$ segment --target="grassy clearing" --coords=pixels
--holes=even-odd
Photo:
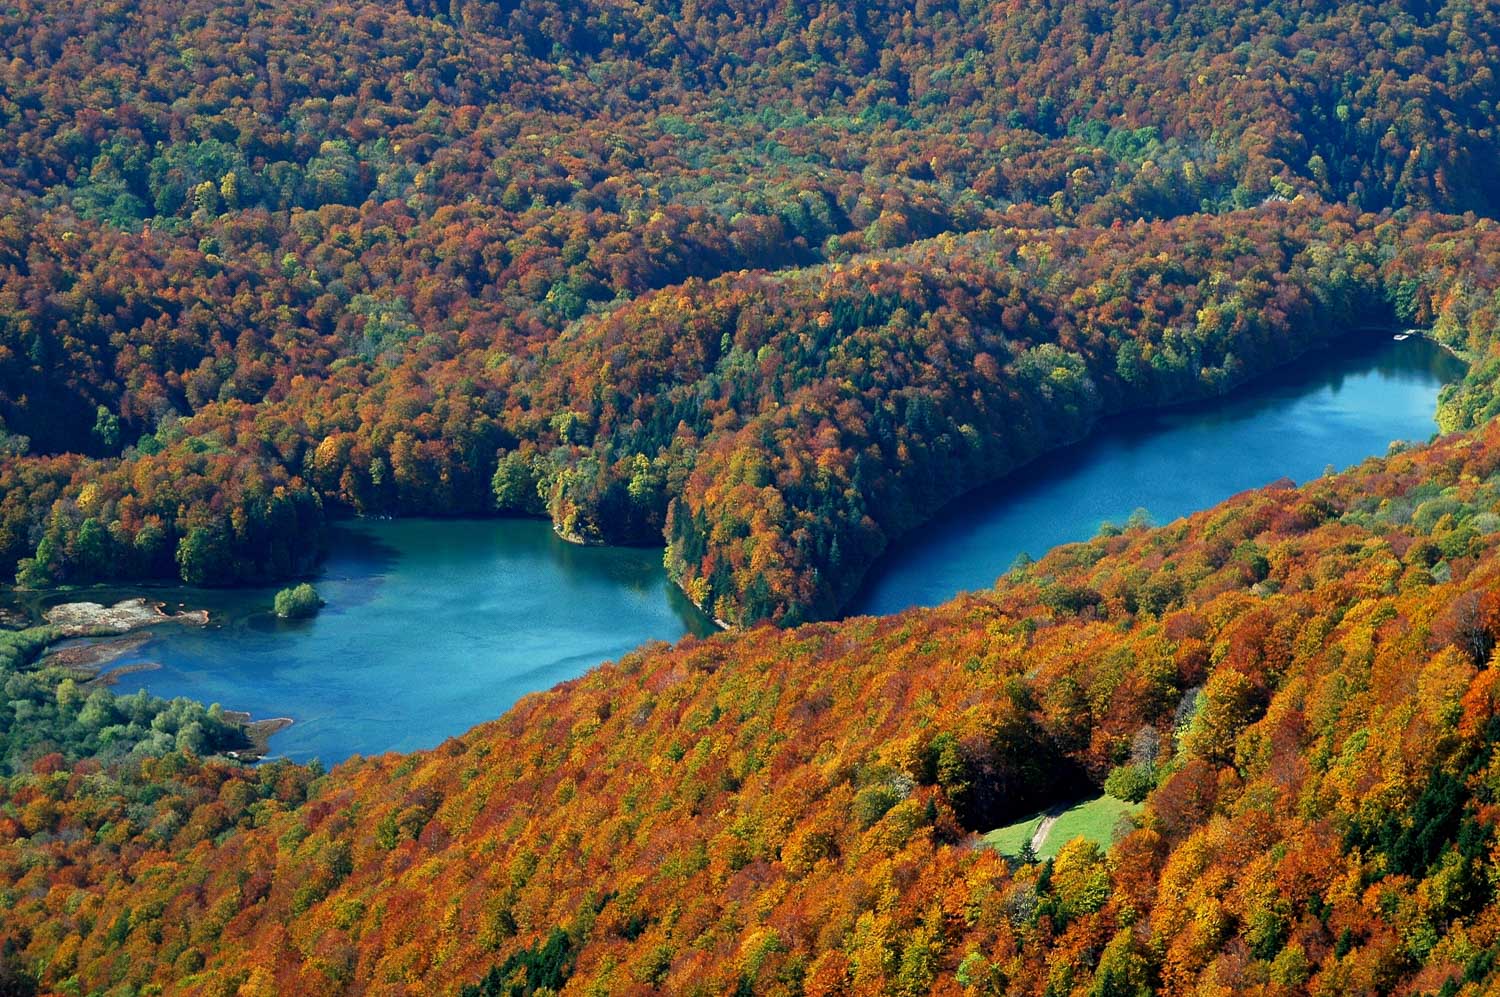
[[[1019,854],[1025,842],[1032,837],[1044,818],[1044,814],[1039,812],[1025,819],[990,832],[982,837],[985,844],[998,850],[1005,855],[1014,856]]]
[[[1123,818],[1139,813],[1141,805],[1128,803],[1106,795],[1076,805],[1061,814],[1054,823],[1038,851],[1040,858],[1054,857],[1063,845],[1080,835],[1107,848],[1113,841],[1115,829]]]
[[[1064,844],[1076,837],[1082,836],[1106,848],[1112,843],[1115,830],[1122,818],[1138,813],[1142,807],[1106,795],[1078,803],[1059,813],[1051,824],[1037,849],[1039,858],[1054,857]],[[1025,842],[1034,836],[1047,814],[1036,813],[1015,823],[992,831],[984,836],[983,841],[1008,856],[1018,856]]]

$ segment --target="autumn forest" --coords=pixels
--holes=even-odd
[[[41,653],[69,633],[31,619],[0,637],[0,995],[573,994],[1482,995],[1500,977],[1500,174],[1500,11],[1487,3],[1089,0],[796,3],[761,0],[462,0],[324,4],[303,0],[19,0],[0,11],[0,578],[22,593],[96,584],[284,585],[317,573],[334,523],[359,517],[538,517],[571,542],[661,548],[668,578],[727,633],[643,647],[425,752],[320,765],[246,761],[242,726],[219,706],[85,687]],[[1159,527],[1135,522],[994,573],[996,587],[886,618],[844,616],[880,556],[956,498],[1081,438],[1112,416],[1222,396],[1347,335],[1429,337],[1468,365],[1437,402],[1439,435],[1302,484],[1280,481]],[[1107,792],[1131,808],[1109,835],[1008,855],[980,835],[1058,804]]]

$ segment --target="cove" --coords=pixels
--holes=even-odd
[[[554,686],[649,641],[711,633],[715,628],[667,581],[659,549],[583,548],[557,539],[544,521],[493,519],[340,522],[333,531],[330,554],[315,584],[328,606],[308,621],[280,621],[270,611],[275,589],[205,590],[174,588],[149,592],[154,598],[208,609],[214,622],[208,629],[169,625],[152,628],[153,638],[114,664],[155,662],[159,669],[120,676],[115,691],[186,697],[252,713],[257,718],[291,716],[295,724],[271,738],[271,755],[336,764],[352,755],[426,749],[505,712],[522,695]],[[97,590],[69,593],[68,597],[108,600],[142,592]]]
[[[1222,398],[1123,416],[1102,422],[1085,441],[1047,454],[1001,481],[969,493],[893,545],[874,566],[846,615],[894,613],[913,606],[936,606],[960,592],[988,588],[1021,553],[1040,556],[1056,545],[1089,539],[1106,522],[1120,523],[1143,507],[1158,525],[1209,507],[1237,493],[1286,477],[1302,482],[1386,452],[1392,440],[1427,440],[1436,429],[1436,403],[1442,386],[1463,376],[1464,365],[1436,344],[1418,337],[1395,342],[1389,334],[1347,336]]]

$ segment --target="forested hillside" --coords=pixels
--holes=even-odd
[[[637,650],[428,752],[319,767],[229,759],[243,733],[218,710],[87,688],[35,657],[55,633],[7,630],[0,654],[0,995],[585,994],[1483,994],[1500,989],[1500,426],[1500,190],[1495,179],[1500,11],[1487,3],[773,2],[140,2],[19,1],[0,13],[0,569],[25,587],[170,578],[219,585],[302,576],[319,562],[328,522],[347,515],[544,515],[570,540],[663,545],[673,580],[735,632]],[[1437,412],[1445,436],[1298,486],[1284,481],[1159,528],[1106,529],[935,609],[831,622],[880,551],[956,495],[1088,431],[1099,417],[1216,394],[1349,332],[1383,336],[1418,328],[1472,363]],[[1104,790],[1142,806],[1102,840],[1003,856],[981,834]]]
[[[1073,1],[1036,4],[504,3],[366,5],[24,2],[0,13],[0,568],[27,585],[159,577],[214,584],[297,576],[318,562],[325,521],[340,514],[544,514],[574,540],[670,545],[668,569],[705,609],[734,624],[830,616],[885,544],[958,493],[1084,431],[1103,412],[1214,393],[1355,325],[1428,321],[1464,262],[1456,257],[1393,273],[1391,257],[1433,230],[1460,232],[1492,210],[1500,20],[1489,6],[1307,3],[1153,5]]]
[[[321,778],[282,764],[251,771],[177,755],[120,766],[109,780],[93,766],[42,766],[5,784],[0,820],[5,931],[46,985],[64,992],[321,993],[521,993],[543,984],[581,993],[1145,993],[1478,993],[1495,982],[1497,846],[1494,743],[1500,700],[1492,654],[1500,631],[1500,433],[1491,427],[1308,484],[1253,492],[1163,529],[1118,531],[1058,551],[980,594],[896,617],[753,631],[643,650],[546,694],[428,754],[352,762]],[[1148,792],[1144,814],[1108,851],[1075,842],[1050,862],[1007,862],[972,836],[1135,764]]]

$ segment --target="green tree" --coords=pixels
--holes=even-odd
[[[1099,845],[1080,836],[1070,841],[1061,848],[1053,864],[1052,881],[1059,913],[1065,919],[1070,919],[1097,911],[1106,903],[1110,890],[1109,872]]]
[[[1090,993],[1091,997],[1148,997],[1153,991],[1150,978],[1150,966],[1133,936],[1129,927],[1120,930],[1106,947],[1100,959]]]
[[[283,589],[277,593],[274,599],[274,609],[277,616],[286,619],[302,619],[314,616],[324,604],[316,590],[311,584],[305,582]]]
[[[110,573],[112,560],[110,556],[110,539],[107,532],[97,519],[90,517],[83,521],[73,542],[73,558],[79,576],[83,579],[92,580],[104,577]]]
[[[97,445],[106,452],[113,453],[118,449],[121,437],[121,426],[119,418],[102,405],[98,405],[96,409],[96,417],[92,430],[92,434]]]
[[[179,543],[176,556],[180,577],[185,583],[200,585],[213,583],[223,578],[227,568],[229,560],[222,535],[218,531],[202,526],[192,528]]]
[[[1116,767],[1110,772],[1104,783],[1105,792],[1116,798],[1127,802],[1136,803],[1143,801],[1155,785],[1155,774],[1149,767],[1128,763]]]
[[[533,463],[534,451],[512,451],[501,457],[492,479],[492,490],[496,506],[501,511],[543,516],[546,512],[545,500],[538,486],[539,482]]]

